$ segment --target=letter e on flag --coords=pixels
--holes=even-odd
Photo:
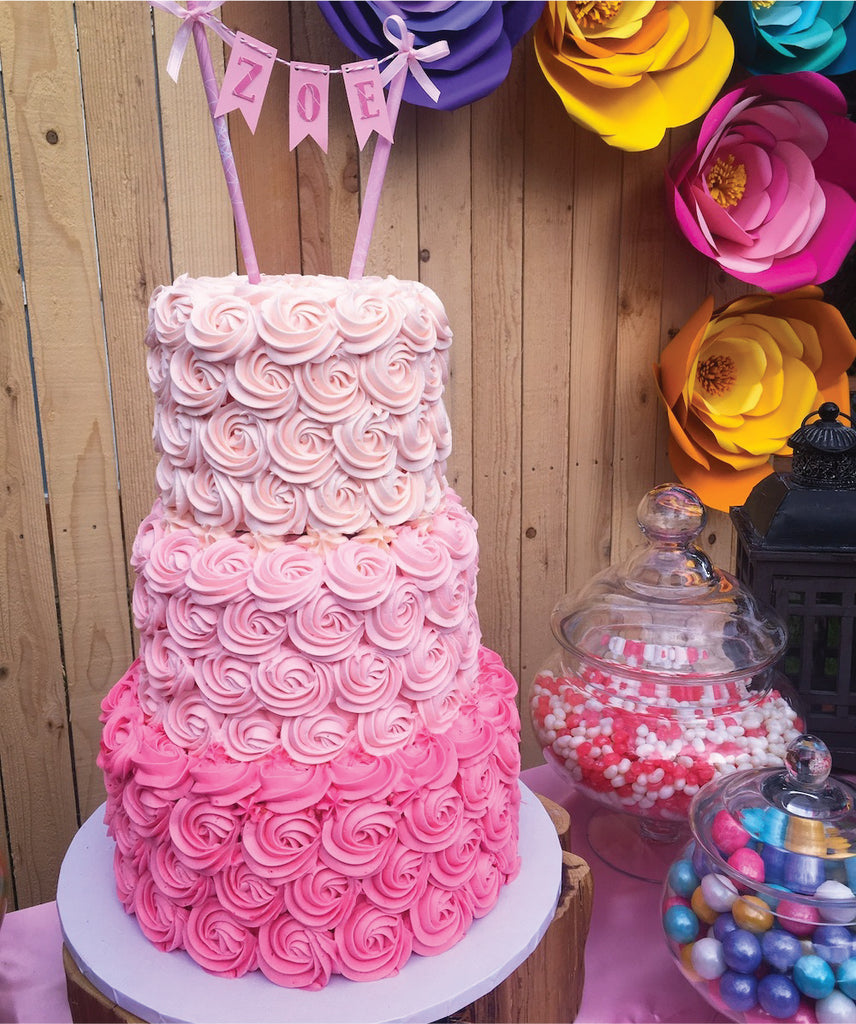
[[[393,136],[386,104],[386,100],[377,61],[372,60],[343,65],[342,69],[349,106],[359,148],[362,149],[372,130],[392,142]]]

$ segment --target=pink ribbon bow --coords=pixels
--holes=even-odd
[[[166,67],[167,72],[172,79],[177,82],[186,47],[191,35],[194,22],[198,22],[208,26],[227,43],[231,43],[235,35],[218,19],[211,16],[213,11],[222,5],[223,0],[208,0],[194,5],[193,9],[186,8],[175,0],[151,0],[152,5],[176,16],[181,22],[175,36]]]
[[[414,48],[415,36],[409,32],[403,19],[397,15],[390,15],[383,22],[383,31],[386,39],[397,48],[397,53],[381,74],[381,82],[386,85],[405,68],[409,71],[426,94],[436,103],[440,95],[440,91],[430,79],[422,66],[422,62],[431,63],[449,54],[449,45],[444,39],[424,47]],[[394,34],[393,29],[398,29]]]

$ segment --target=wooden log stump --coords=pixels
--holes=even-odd
[[[584,954],[591,916],[593,893],[592,876],[587,862],[570,852],[570,818],[566,810],[547,798],[539,797],[557,830],[562,848],[562,886],[556,913],[542,940],[527,960],[493,990],[446,1019],[448,1023],[472,1024],[560,1022],[570,1024],[576,1019],[582,997],[584,978]],[[72,1021],[76,1024],[145,1024],[140,1018],[119,1006],[95,987],[80,971],[69,951],[64,946],[63,957]]]

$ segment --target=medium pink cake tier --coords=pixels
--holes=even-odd
[[[382,755],[404,744],[422,724],[433,731],[445,728],[474,685],[480,633],[475,604],[478,553],[475,521],[449,490],[440,509],[406,525],[368,531],[350,538],[335,533],[282,539],[203,528],[190,521],[165,516],[159,501],[138,531],[131,562],[137,573],[133,604],[135,624],[140,636],[139,702],[149,716],[162,725],[169,738],[195,753],[216,740],[236,760],[254,759],[282,746],[297,761],[316,764],[336,754],[354,735],[366,754]]]
[[[379,277],[350,281],[340,277],[266,276],[255,286],[235,275],[224,278],[179,278],[172,286],[159,288],[152,297],[147,337],[149,378],[155,396],[154,443],[161,456],[156,476],[164,506],[203,524],[275,535],[298,534],[309,528],[355,534],[374,522],[396,525],[438,508],[445,485],[444,470],[451,442],[448,418],[442,401],[452,334],[441,303],[431,290],[419,283]]]
[[[297,763],[282,750],[255,761],[235,761],[217,743],[193,754],[175,743],[138,703],[139,666],[137,661],[104,700],[102,748],[98,759],[107,785],[106,822],[116,843],[115,868],[119,897],[149,940],[164,951],[183,949],[208,972],[233,978],[258,969],[278,985],[318,990],[336,973],[353,980],[373,980],[397,974],[412,954],[431,956],[451,947],[496,904],[501,888],[518,873],[519,721],[515,700],[516,684],[495,653],[480,649],[475,686],[445,731],[416,730],[395,752],[379,757],[366,756],[355,738],[323,764]]]

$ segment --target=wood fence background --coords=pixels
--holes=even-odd
[[[163,70],[178,22],[139,0],[0,4],[3,120],[0,208],[0,445],[6,472],[0,496],[0,830],[13,871],[16,906],[53,899],[60,862],[77,827],[104,799],[98,769],[99,703],[134,658],[128,559],[135,530],[155,499],[152,412],[143,341],[149,293],[178,274],[221,275],[239,268],[231,214],[192,45],[176,86]],[[447,476],[480,523],[479,609],[486,643],[501,653],[524,692],[552,646],[548,623],[553,603],[638,542],[634,510],[647,489],[672,477],[651,369],[661,347],[710,291],[720,302],[746,290],[692,251],[664,219],[662,176],[670,152],[696,130],[677,129],[653,152],[626,155],[572,124],[539,70],[529,35],[516,49],[509,78],[493,95],[455,113],[403,107],[366,272],[422,279],[444,299],[456,335],[447,399],[455,442]],[[309,141],[288,152],[286,70],[278,66],[256,136],[233,122],[232,135],[261,271],[347,274],[371,148],[358,152],[341,90],[332,85],[329,153]],[[225,23],[275,45],[282,57],[337,65],[351,59],[312,3],[231,2],[220,11]],[[715,562],[731,564],[733,539],[727,516],[713,514],[704,541]],[[538,764],[524,702],[525,762]],[[223,44],[211,37],[220,74]]]

